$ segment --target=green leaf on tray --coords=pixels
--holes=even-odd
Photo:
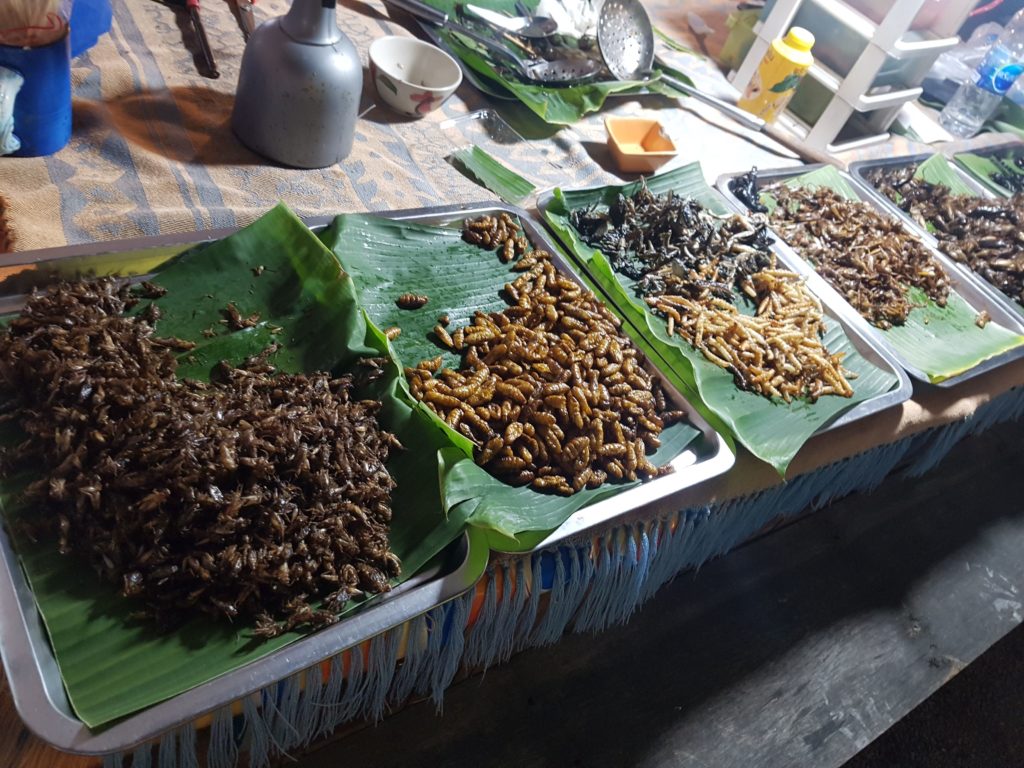
[[[914,178],[920,179],[931,184],[947,187],[953,194],[976,197],[978,193],[969,186],[953,167],[947,158],[940,153],[936,153],[926,160],[919,164],[914,174]]]
[[[504,201],[514,204],[520,203],[532,194],[536,188],[532,183],[503,164],[475,144],[470,147],[459,149],[449,157],[452,162],[483,187],[494,193]]]
[[[997,194],[1006,197],[1012,196],[1012,191],[992,179],[993,175],[1008,172],[1018,174],[1024,174],[1024,170],[1018,169],[1011,160],[1001,165],[995,162],[990,156],[966,152],[954,154],[954,161],[966,170],[983,184]]]
[[[557,125],[567,125],[575,123],[585,115],[601,109],[608,95],[616,93],[635,93],[647,87],[647,83],[636,81],[602,81],[562,87],[555,87],[525,83],[515,78],[502,76],[492,63],[476,49],[463,42],[456,34],[442,32],[460,59],[481,76],[504,87],[545,122]],[[656,82],[649,84],[657,90],[665,88]]]
[[[361,304],[376,327],[398,326],[403,331],[391,344],[402,365],[415,366],[419,361],[441,355],[445,366],[458,368],[459,357],[439,345],[432,332],[439,315],[448,314],[453,328],[470,323],[475,311],[495,312],[508,306],[499,295],[500,288],[515,277],[510,264],[502,264],[494,253],[463,242],[459,228],[433,226],[353,214],[340,216],[320,237],[335,252],[346,272],[352,276]],[[504,484],[473,463],[470,443],[435,417],[436,426],[461,445],[461,459],[451,450],[442,454],[442,493],[446,509],[470,514],[469,524],[514,538],[522,532],[554,530],[579,508],[632,487],[625,484],[606,485],[565,498]],[[690,424],[678,423],[662,432],[662,446],[651,460],[659,466],[682,452],[699,434]],[[412,311],[398,308],[394,300],[409,291],[430,297],[425,308]],[[418,406],[431,414],[425,405]]]
[[[954,291],[950,292],[946,307],[940,307],[919,291],[911,290],[911,297],[922,306],[911,311],[905,324],[885,330],[873,328],[905,362],[924,373],[932,383],[939,383],[969,370],[984,361],[1024,344],[1023,337],[993,322],[980,329],[975,323],[979,312]],[[784,181],[790,188],[823,186],[833,189],[847,200],[861,200],[860,194],[833,167],[829,166]],[[772,196],[762,193],[762,201],[769,201]],[[938,173],[933,166],[930,172]]]
[[[587,114],[600,110],[609,94],[627,94],[647,91],[674,97],[685,95],[658,79],[660,71],[656,67],[648,81],[598,81],[563,87],[526,83],[514,77],[505,77],[494,65],[491,58],[475,45],[451,32],[440,29],[439,33],[462,62],[480,76],[483,82],[497,86],[497,93],[506,92],[518,99],[548,124],[565,125],[574,123]],[[513,0],[483,0],[479,4],[492,10],[519,15]],[[455,0],[425,0],[429,5],[453,15],[457,13]],[[673,70],[666,70],[688,81],[686,76]],[[526,6],[536,8],[536,3],[528,2]]]
[[[666,33],[660,28],[654,25],[653,31],[656,38],[664,43],[670,50],[680,53],[685,53],[704,58],[699,51],[697,51],[684,44],[679,42]]]
[[[553,201],[544,211],[549,223],[623,312],[634,333],[640,333],[672,370],[674,380],[695,404],[703,403],[702,412],[712,425],[732,435],[757,457],[770,464],[783,475],[796,452],[813,433],[862,401],[893,389],[897,384],[896,376],[873,365],[860,355],[838,323],[830,322],[825,342],[831,351],[847,353],[843,365],[860,376],[851,382],[855,393],[853,398],[823,397],[815,403],[796,401],[788,404],[738,389],[731,374],[712,363],[679,336],[668,337],[664,321],[650,310],[635,294],[633,281],[615,272],[604,255],[583,242],[569,220],[569,212],[592,204],[609,205],[619,194],[630,195],[639,183],[575,191],[556,190]],[[707,186],[698,162],[646,179],[648,190],[660,194],[670,191],[695,198],[711,211],[719,214],[731,212],[720,197]]]
[[[386,341],[359,310],[352,281],[343,275],[335,258],[291,212],[281,205],[250,226],[200,251],[183,254],[161,271],[154,281],[170,290],[159,302],[162,313],[156,332],[204,341],[193,364],[182,362],[181,375],[204,376],[218,358],[238,362],[263,347],[270,321],[284,329],[276,338],[286,345],[273,361],[285,371],[342,370],[359,356],[385,354]],[[159,632],[148,622],[132,622],[128,616],[136,607],[74,557],[58,555],[54,542],[18,542],[18,552],[42,616],[74,711],[87,726],[95,728],[159,702],[255,660],[304,636],[296,631],[267,641],[255,641],[247,627],[199,617],[170,632]],[[443,434],[404,400],[397,387],[402,373],[393,364],[367,395],[382,399],[381,422],[412,450],[397,452],[387,464],[398,485],[393,494],[392,548],[404,563],[401,581],[416,573],[460,533],[465,522],[457,509],[444,518],[438,486],[437,449],[451,445]],[[243,310],[261,312],[261,325],[248,331],[222,334],[211,340],[202,339],[201,331],[217,321],[228,300]],[[15,481],[6,481],[0,488],[5,517],[29,512],[18,507]],[[258,278],[253,270],[260,265],[266,268]]]
[[[802,175],[789,179],[783,183],[792,189],[803,186],[812,188],[821,187],[826,187],[834,190],[844,198],[848,200],[859,200],[860,198],[855,189],[839,171],[833,166],[828,165]]]
[[[1000,107],[995,116],[985,124],[985,129],[997,132],[1014,134],[1019,137],[1024,138],[1024,108],[1007,98],[1002,100]]]

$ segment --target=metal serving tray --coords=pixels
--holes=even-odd
[[[447,549],[441,566],[420,574],[356,614],[253,662],[93,733],[73,715],[41,618],[6,531],[0,528],[0,651],[16,707],[28,729],[60,750],[84,754],[122,752],[365,641],[471,589],[483,574],[487,559],[485,535],[473,528]],[[180,252],[231,234],[234,230],[228,229],[41,250],[0,256],[0,312],[17,311],[32,287],[40,287],[60,276],[111,273],[132,274],[141,260],[147,274]],[[729,469],[736,459],[720,436],[706,423],[678,391],[647,361],[648,370],[658,376],[676,407],[685,409],[701,434],[672,464],[676,471],[579,511],[556,531],[526,545],[527,550],[544,548],[650,507]],[[556,265],[578,279],[540,227],[521,209],[493,202],[379,213],[397,220],[443,225],[488,213],[507,212],[518,217],[533,245],[552,251]],[[304,220],[314,231],[327,226],[334,217],[315,217]]]
[[[827,299],[848,323],[873,339],[878,348],[883,348],[914,378],[925,384],[947,388],[1024,357],[1024,345],[982,362],[969,370],[938,383],[931,382],[924,372],[909,364],[892,349],[883,332],[868,323],[844,298],[780,237],[774,234],[782,252],[788,254],[795,269],[807,278],[808,284],[823,301]],[[1024,320],[985,282],[938,251],[928,239],[919,238],[946,270],[949,275],[952,288],[977,310],[986,310],[993,321],[1017,333],[1024,333]],[[819,164],[793,168],[787,168],[759,171],[759,186],[762,187],[816,170],[823,167]],[[888,207],[866,186],[845,172],[839,172],[857,193],[860,199],[886,215],[891,215]],[[742,173],[738,172],[720,176],[715,184],[735,209],[745,213],[746,208],[729,189],[728,182]],[[897,219],[908,233],[917,237],[917,228],[908,222],[907,217],[901,216]]]
[[[0,654],[17,711],[28,728],[40,738],[62,751],[93,755],[122,752],[331,657],[453,599],[474,587],[486,569],[487,544],[479,531],[469,530],[445,549],[431,567],[337,623],[277,650],[269,655],[96,731],[90,730],[74,715],[34,597],[4,526],[0,524]],[[23,305],[28,289],[54,281],[57,268],[63,277],[114,272],[130,275],[140,260],[129,255],[144,251],[153,257],[143,261],[149,269],[194,246],[232,234],[233,229],[97,243],[0,255],[0,313],[16,311]],[[314,229],[324,226],[330,219],[326,217],[307,221]]]
[[[993,145],[976,149],[967,149],[952,153],[951,158],[954,166],[963,173],[977,186],[981,188],[990,196],[997,197],[1002,195],[991,189],[968,169],[960,164],[960,156],[964,154],[972,154],[984,157],[989,157],[1003,154],[1009,151],[1015,151],[1019,154],[1024,155],[1024,141],[1012,140]]]
[[[833,322],[839,323],[859,353],[872,364],[893,374],[897,380],[896,386],[887,392],[865,400],[818,429],[812,436],[823,434],[903,402],[911,397],[913,389],[911,383],[894,355],[887,349],[878,343],[858,325],[846,318],[840,306],[836,306],[835,297],[823,294],[808,280],[811,291],[821,300],[824,311]],[[775,245],[773,250],[779,262],[790,270],[804,274],[800,264],[796,263],[791,253]],[[537,202],[541,212],[546,211],[554,197],[553,192],[545,195]],[[639,334],[643,334],[645,329],[633,329]],[[586,272],[586,266],[581,264],[580,268]]]
[[[849,164],[848,172],[890,210],[906,217],[906,213],[881,192],[868,180],[867,173],[877,168],[901,168],[906,166],[917,165],[933,157],[936,153],[930,152],[911,155],[861,160]],[[994,193],[982,184],[973,176],[952,160],[947,157],[949,165],[958,178],[962,181],[979,196],[990,198],[995,197]],[[933,240],[935,239],[925,229],[924,233]]]
[[[901,209],[867,179],[868,172],[877,168],[898,168],[919,164],[933,155],[929,153],[917,155],[858,161],[850,165],[849,172],[871,195],[875,200],[883,205],[889,213],[902,219],[905,225],[909,225],[919,237],[935,248],[939,247],[938,239],[924,227]],[[973,270],[968,265],[947,257],[954,264],[984,290],[988,293],[993,301],[1002,303],[1005,307],[1024,316],[1024,306],[1005,294]],[[956,163],[950,161],[950,166],[961,180],[979,197],[996,200],[997,195]]]
[[[681,493],[731,469],[736,457],[723,440],[678,390],[669,382],[645,354],[644,368],[661,383],[668,398],[677,409],[686,410],[689,422],[701,432],[686,449],[670,463],[674,471],[581,509],[550,534],[520,534],[517,541],[489,535],[491,550],[504,553],[522,553],[548,548],[568,539],[582,537],[593,530],[606,528],[612,520],[617,524],[647,516],[664,507],[682,508]],[[518,218],[526,235],[534,247],[550,251],[554,265],[585,286],[575,267],[562,258],[560,249],[553,243],[546,231],[525,210],[499,202],[490,202],[388,213],[389,218],[438,225],[460,223],[465,219],[487,214],[496,215],[503,212]],[[606,296],[597,294],[608,306],[613,306]]]

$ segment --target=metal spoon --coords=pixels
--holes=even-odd
[[[609,71],[619,80],[641,80],[650,76],[655,57],[653,29],[647,11],[635,0],[605,0],[599,14],[597,40],[600,53]],[[694,98],[717,109],[749,129],[759,131],[805,160],[839,166],[839,161],[829,154],[805,145],[795,136],[725,101],[701,91],[669,75],[662,75],[661,80]]]
[[[588,81],[596,77],[603,67],[592,59],[563,59],[524,61],[502,45],[450,19],[448,14],[416,0],[384,0],[389,4],[406,11],[420,19],[467,37],[508,62],[524,80],[541,85],[568,86]]]
[[[553,19],[546,17],[539,17],[507,16],[492,10],[467,3],[455,5],[457,12],[470,16],[499,29],[512,33],[521,37],[533,39],[548,37],[557,31],[558,25]]]

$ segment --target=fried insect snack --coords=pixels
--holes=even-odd
[[[918,288],[940,306],[945,306],[950,290],[949,278],[942,267],[923,243],[905,230],[896,218],[879,213],[867,203],[847,200],[828,188],[789,187],[779,184],[765,190],[776,197],[778,203],[770,216],[773,228],[872,324],[881,329],[904,324],[914,305],[908,295],[908,287]]]
[[[678,334],[713,363],[732,372],[738,388],[788,401],[805,396],[812,401],[823,395],[853,395],[839,356],[831,354],[820,341],[825,329],[821,306],[797,275],[777,270],[764,216],[714,215],[693,198],[653,194],[643,185],[630,197],[620,197],[606,212],[595,207],[573,211],[572,222],[587,242],[607,253],[614,269],[637,281],[635,290],[653,310],[666,319],[668,335]],[[738,289],[756,303],[756,317],[746,316],[735,305]]]
[[[396,299],[397,306],[402,309],[413,310],[419,309],[426,305],[429,301],[429,297],[425,295],[410,293],[404,293]]]
[[[546,251],[533,250],[514,263],[519,276],[502,288],[509,307],[500,312],[477,312],[470,325],[454,329],[442,343],[464,356],[459,371],[441,367],[441,356],[406,369],[412,393],[476,445],[475,461],[503,481],[565,495],[596,487],[609,480],[633,480],[655,477],[670,471],[670,467],[656,468],[646,456],[660,445],[659,435],[665,426],[686,416],[669,408],[659,384],[644,370],[637,351],[619,331],[619,321],[592,294],[555,267]],[[469,222],[463,232],[493,231],[496,217]],[[505,242],[487,244],[499,252],[521,235],[505,223]]]
[[[806,397],[812,402],[825,395],[853,396],[853,389],[848,380],[854,376],[842,368],[843,353],[832,354],[823,346],[824,319],[820,302],[807,291],[803,279],[795,273],[779,270],[764,270],[751,276],[748,289],[758,305],[755,315],[744,315],[735,305],[716,297],[694,299],[684,296],[663,295],[647,297],[647,303],[668,318],[668,331],[678,333],[713,363],[732,372],[740,388],[787,401]]]
[[[1012,299],[1024,305],[1024,192],[1018,192],[1010,198],[993,199],[977,196],[955,195],[947,186],[934,184],[913,177],[916,165],[896,169],[878,168],[871,171],[867,177],[876,187],[936,237],[939,249],[949,257],[967,266]],[[1021,174],[1013,174],[1013,178],[1024,178]]]
[[[148,311],[125,315],[139,299],[112,279],[62,284],[49,293],[34,295],[0,338],[0,385],[17,408],[14,415],[29,439],[4,456],[6,472],[27,468],[39,476],[25,491],[44,522],[35,534],[55,537],[61,553],[76,553],[162,625],[176,625],[199,612],[255,622],[257,635],[272,636],[297,627],[329,625],[352,596],[387,591],[401,564],[389,548],[390,496],[394,483],[384,464],[399,442],[377,424],[378,402],[354,399],[352,376],[276,374],[269,361],[273,346],[238,369],[221,363],[213,383],[178,379],[173,351],[191,344],[155,336]]]

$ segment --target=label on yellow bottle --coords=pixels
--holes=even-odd
[[[800,37],[800,49],[787,44],[794,38],[795,28],[786,38],[774,41],[760,63],[742,98],[738,102],[738,106],[771,124],[785,108],[794,94],[799,83],[813,62],[809,50],[814,38],[801,30],[810,40]]]

